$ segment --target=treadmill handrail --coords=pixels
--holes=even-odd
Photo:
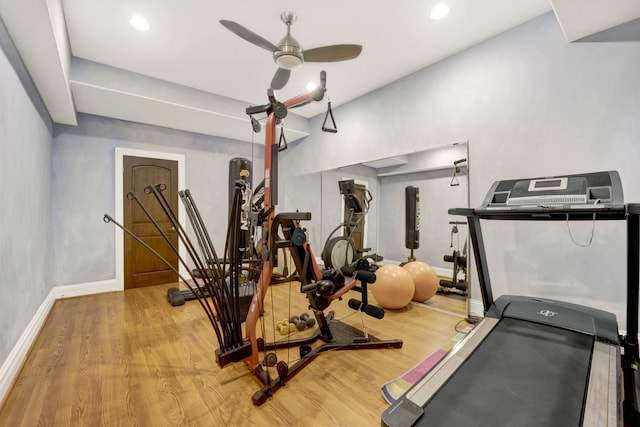
[[[639,353],[638,332],[640,281],[640,203],[630,203],[628,204],[611,206],[601,205],[603,208],[596,208],[591,205],[583,208],[559,207],[526,207],[489,209],[485,208],[452,208],[447,211],[450,215],[466,216],[469,224],[469,233],[472,243],[485,315],[494,302],[491,282],[488,271],[488,265],[480,223],[480,219],[489,220],[525,220],[529,221],[578,220],[627,220],[627,288],[626,303],[627,333],[623,340],[626,350],[637,357]]]
[[[582,207],[563,207],[557,206],[541,207],[543,206],[520,207],[472,208],[452,208],[448,210],[449,214],[469,217],[476,216],[482,219],[493,220],[531,220],[535,221],[572,220],[620,220],[625,219],[628,214],[638,214],[639,205],[617,206],[593,205],[586,205]]]

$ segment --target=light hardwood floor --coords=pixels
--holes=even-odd
[[[411,304],[402,310],[390,311],[380,320],[364,316],[367,331],[380,339],[401,338],[405,342],[401,349],[333,351],[320,355],[261,406],[253,406],[251,396],[262,386],[241,362],[221,369],[215,363],[215,339],[211,327],[198,303],[194,301],[172,308],[165,298],[169,285],[158,286],[62,300],[56,302],[15,383],[0,408],[0,426],[246,426],[378,426],[382,412],[388,407],[381,394],[379,386],[399,376],[436,350],[456,333],[455,327],[466,327],[464,308],[456,315]],[[264,322],[266,340],[282,339],[282,335],[274,334],[272,318],[278,320],[306,310],[306,300],[295,285],[280,284],[270,287],[273,292],[267,295]],[[346,301],[355,294],[331,305],[338,319],[355,326],[361,325],[360,314],[348,308]],[[278,351],[278,359],[293,362],[298,358],[297,349]],[[436,295],[432,303],[446,297]]]

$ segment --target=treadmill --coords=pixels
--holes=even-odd
[[[382,414],[382,426],[605,426],[640,425],[639,407],[638,314],[640,204],[624,205],[621,182],[616,170],[564,176],[500,181],[493,183],[480,209],[458,208],[449,210],[449,214],[466,216],[475,255],[485,317],[458,346]],[[571,221],[624,220],[627,225],[627,335],[619,336],[616,315],[606,311],[561,301],[527,296],[503,295],[494,301],[480,224],[481,220]]]

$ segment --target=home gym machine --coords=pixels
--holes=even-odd
[[[366,268],[366,263],[350,278],[345,277],[339,270],[333,269],[320,270],[300,222],[312,219],[309,212],[276,213],[278,180],[278,146],[275,135],[276,123],[286,117],[288,109],[299,107],[322,99],[326,90],[326,75],[324,70],[321,74],[321,84],[313,91],[304,93],[283,103],[276,100],[272,90],[268,91],[269,104],[247,108],[247,115],[266,113],[264,181],[264,195],[261,209],[252,215],[252,224],[262,229],[262,268],[246,321],[246,338],[243,344],[237,348],[230,348],[217,352],[220,367],[233,362],[245,362],[250,370],[263,384],[263,388],[253,395],[252,400],[257,406],[262,403],[317,356],[327,351],[354,349],[401,348],[402,340],[381,340],[332,318],[334,312],[324,313],[331,303],[352,290],[361,292],[362,300],[350,299],[348,306],[376,318],[382,318],[385,311],[381,308],[367,303],[367,284],[375,282],[375,273]],[[277,248],[289,247],[300,281],[300,292],[306,295],[309,305],[318,326],[315,334],[309,338],[276,343],[266,343],[256,335],[259,315],[264,306],[264,301],[274,267],[277,263]],[[298,347],[300,359],[291,366],[282,360],[276,363],[277,379],[272,378],[268,368],[260,360],[260,352],[264,353],[264,361],[269,351],[284,347]],[[309,344],[320,339],[324,344],[312,348]]]
[[[604,426],[639,425],[638,293],[640,244],[640,204],[623,204],[622,186],[617,172],[610,171],[547,178],[508,180],[494,183],[480,208],[450,209],[450,214],[466,216],[476,260],[485,316],[461,344],[383,413],[382,424],[388,426],[429,425],[464,426],[474,425],[509,426],[560,426],[575,425]],[[595,308],[537,297],[502,295],[494,301],[480,220],[541,221],[587,221],[620,220],[627,222],[627,293],[626,298],[627,334],[619,336],[616,315]]]
[[[333,318],[334,312],[324,313],[333,301],[341,299],[351,290],[361,293],[361,300],[353,298],[348,301],[349,307],[378,319],[384,316],[384,309],[369,304],[367,298],[367,285],[376,281],[375,274],[364,261],[351,277],[345,277],[339,270],[331,269],[320,270],[300,222],[312,219],[309,212],[286,212],[276,214],[278,179],[278,145],[276,141],[276,124],[285,118],[289,109],[324,99],[326,74],[321,72],[321,84],[315,89],[283,102],[277,101],[272,90],[268,90],[268,104],[248,107],[245,112],[253,119],[253,115],[266,113],[264,171],[264,180],[257,186],[252,199],[251,226],[261,237],[261,248],[254,266],[253,294],[245,322],[245,337],[242,336],[239,277],[244,256],[242,251],[228,248],[241,248],[241,216],[236,213],[242,208],[242,182],[237,182],[227,235],[224,260],[218,258],[195,204],[188,193],[183,199],[192,228],[204,250],[204,256],[200,255],[187,236],[162,194],[163,185],[150,186],[145,191],[153,194],[176,229],[201,277],[188,280],[172,269],[187,286],[207,288],[212,298],[201,298],[202,292],[191,289],[208,317],[218,341],[215,360],[221,368],[242,361],[261,383],[263,387],[252,396],[254,405],[261,405],[290,379],[319,355],[327,351],[393,348],[402,348],[402,340],[382,340]],[[300,293],[305,295],[318,327],[311,337],[267,343],[264,336],[258,337],[258,321],[264,322],[264,300],[271,282],[279,248],[289,248],[300,279]],[[273,350],[298,346],[299,359],[291,364],[277,358]],[[104,215],[105,222],[112,222],[162,260],[159,254],[108,215]],[[312,348],[311,344],[319,340],[325,342]],[[135,194],[129,196],[135,200]]]
[[[251,193],[252,162],[246,158],[236,157],[229,160],[229,212],[230,220],[232,214],[240,216],[236,219],[240,225],[239,238],[236,243],[239,247],[229,249],[234,250],[240,250],[243,264],[251,264],[250,258],[254,252],[248,249],[252,242],[249,219]],[[201,299],[211,297],[206,287],[191,286],[191,288],[182,290],[175,287],[169,288],[167,292],[167,300],[173,306],[185,305],[183,303],[199,298],[193,293],[198,291]],[[240,280],[241,285],[239,289],[242,307],[247,307],[252,298],[252,287],[247,284],[247,278],[248,274],[244,274]],[[234,208],[234,200],[236,187],[240,190],[241,208]],[[197,268],[192,271],[195,279],[203,279]],[[203,241],[198,240],[200,251],[204,253]],[[243,309],[241,316],[242,320],[246,315],[246,309]],[[252,271],[243,267],[243,271]],[[185,193],[180,196],[184,197]]]
[[[163,183],[147,186],[144,190],[145,194],[152,195],[164,214],[172,229],[177,233],[180,244],[187,250],[187,260],[181,253],[135,192],[129,192],[126,197],[135,203],[135,208],[145,215],[178,259],[179,264],[188,274],[189,280],[154,249],[106,213],[102,219],[107,223],[112,223],[125,232],[131,238],[143,246],[174,272],[200,304],[213,328],[220,348],[237,347],[242,341],[242,325],[249,308],[249,303],[253,297],[254,287],[240,286],[240,274],[246,248],[240,243],[241,233],[241,217],[238,213],[242,205],[242,182],[236,184],[225,244],[224,257],[219,259],[196,204],[189,190],[179,191],[178,193],[198,243],[199,251],[180,222],[176,213],[171,207],[164,194],[167,187]]]

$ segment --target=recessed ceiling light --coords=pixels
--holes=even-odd
[[[307,91],[312,91],[316,89],[317,88],[317,84],[314,82],[309,82],[306,86]]]
[[[431,19],[435,20],[439,20],[442,19],[448,15],[450,10],[448,6],[444,4],[437,4],[432,10],[430,14]]]
[[[140,15],[135,15],[130,19],[129,23],[130,21],[131,26],[138,30],[143,31],[147,31],[151,28],[150,27],[149,23],[145,17]]]

